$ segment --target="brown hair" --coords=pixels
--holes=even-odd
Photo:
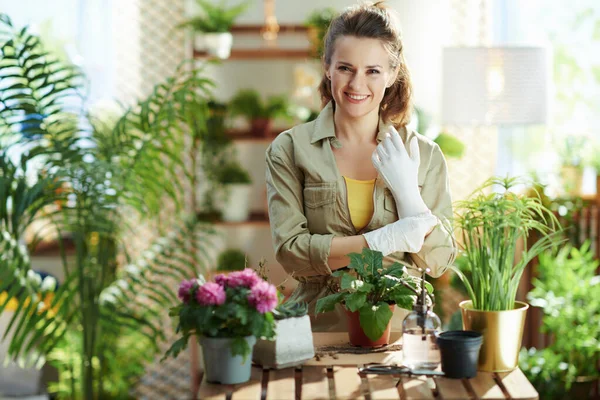
[[[340,36],[353,36],[359,38],[373,38],[381,40],[389,54],[390,66],[393,70],[398,69],[398,75],[394,83],[386,90],[380,106],[380,116],[386,122],[391,122],[397,127],[405,125],[409,122],[412,109],[411,101],[412,89],[409,73],[402,51],[403,47],[400,32],[396,25],[394,17],[381,0],[375,3],[368,2],[348,8],[332,20],[324,40],[324,49],[322,59],[323,67],[327,68],[331,63],[336,41]],[[323,105],[334,100],[331,91],[331,82],[324,73],[319,88]]]

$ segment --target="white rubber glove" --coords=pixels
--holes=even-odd
[[[384,180],[386,184],[393,194],[396,204],[398,213],[400,219],[421,214],[427,212],[428,208],[423,201],[419,191],[418,182],[418,173],[420,161],[420,156],[417,138],[413,137],[409,143],[410,155],[408,154],[399,133],[391,126],[391,132],[377,147],[372,156],[372,162],[375,167]]]
[[[428,209],[425,213],[415,216],[403,218],[395,222],[378,229],[363,234],[371,250],[380,251],[385,256],[395,252],[403,252],[416,253],[420,251],[423,245],[425,236],[439,221]]]

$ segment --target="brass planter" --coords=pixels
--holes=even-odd
[[[518,364],[518,357],[521,346],[526,314],[529,307],[527,303],[516,301],[514,310],[498,311],[484,311],[472,309],[472,301],[468,300],[459,304],[461,311],[463,323],[463,329],[476,331],[483,333],[483,343],[480,352],[478,366],[479,371],[494,372],[506,372],[515,369]]]

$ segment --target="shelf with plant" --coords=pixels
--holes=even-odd
[[[379,252],[364,248],[361,254],[352,252],[348,255],[351,261],[347,268],[351,271],[335,271],[332,275],[340,279],[340,287],[338,292],[333,293],[318,300],[316,306],[315,313],[329,312],[334,310],[336,304],[342,304],[349,317],[349,332],[361,331],[368,340],[362,338],[360,333],[350,336],[351,343],[368,347],[389,344],[390,323],[395,306],[407,309],[411,309],[423,283],[429,295],[434,291],[432,285],[408,273],[406,266],[396,262],[387,267],[383,268],[383,255]]]
[[[218,5],[208,0],[196,0],[197,5],[201,8],[201,14],[185,21],[178,26],[181,28],[187,28],[196,34],[195,45],[196,49],[205,49],[208,55],[215,56],[222,59],[229,58],[233,41],[232,35],[230,31],[235,21],[250,5],[250,1],[245,1],[229,7],[223,0]]]
[[[289,122],[293,121],[293,115],[291,110],[291,106],[285,95],[277,95],[269,96],[264,99],[258,91],[254,89],[243,89],[236,93],[229,102],[229,110],[231,118],[240,117],[244,118],[249,125],[251,133],[256,136],[272,137],[273,129],[273,123],[275,119],[283,119]]]

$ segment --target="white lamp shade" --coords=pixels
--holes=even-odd
[[[545,123],[547,118],[548,91],[548,61],[546,49],[538,47],[459,47],[443,49],[443,74],[442,119],[445,124],[466,125],[517,125]]]

